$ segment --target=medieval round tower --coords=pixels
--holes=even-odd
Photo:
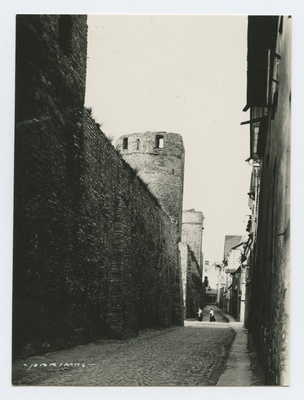
[[[184,147],[181,135],[175,133],[159,132],[148,132],[144,133],[137,133],[121,136],[117,141],[116,145],[123,157],[133,169],[136,169],[140,178],[146,183],[150,191],[158,200],[164,210],[178,226],[179,234],[179,240],[181,235],[182,218],[183,196],[184,162]]]

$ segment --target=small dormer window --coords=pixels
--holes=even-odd
[[[164,146],[164,139],[163,135],[157,135],[156,138],[156,148],[163,148]]]
[[[124,138],[123,141],[123,147],[122,145],[123,149],[128,149],[128,138]]]

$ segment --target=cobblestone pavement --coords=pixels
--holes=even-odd
[[[223,313],[219,312],[217,307],[216,306],[206,305],[203,310],[203,322],[205,321],[209,322],[210,319],[209,314],[211,308],[213,309],[216,322],[222,322],[226,323],[230,321],[229,320]],[[214,323],[213,321],[212,323]]]
[[[231,345],[235,336],[235,331],[226,323],[220,322],[217,318],[217,322],[185,321],[185,327],[176,327],[163,330],[155,330],[142,333],[136,338],[125,341],[103,340],[69,349],[27,359],[15,362],[13,366],[13,384],[18,385],[53,386],[215,386],[224,369]]]

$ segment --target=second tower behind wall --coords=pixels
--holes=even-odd
[[[203,226],[204,217],[203,212],[192,209],[190,210],[184,210],[183,214],[182,229],[182,242],[190,246],[191,249],[194,253],[195,257],[200,269],[200,273],[202,274],[203,258],[202,245],[203,231],[204,227]]]
[[[184,147],[181,135],[175,133],[159,132],[147,132],[145,133],[137,133],[121,136],[117,141],[116,146],[130,166],[138,172],[138,176],[146,183],[149,190],[156,197],[163,209],[177,226],[178,230],[178,236],[177,241],[181,239],[183,195],[184,163]]]

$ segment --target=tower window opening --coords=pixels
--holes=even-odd
[[[157,135],[156,138],[156,148],[163,148],[164,146],[164,137],[161,135]]]
[[[139,150],[140,146],[140,141],[138,138],[136,141],[136,149]]]
[[[123,141],[123,149],[128,149],[128,138],[124,138]]]

